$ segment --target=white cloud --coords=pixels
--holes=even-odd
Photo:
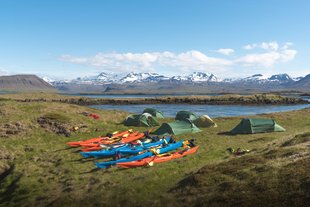
[[[255,44],[249,44],[242,47],[246,50],[251,50],[257,47],[257,45]]]
[[[251,50],[256,48],[260,48],[266,50],[273,51],[277,51],[279,48],[279,44],[275,41],[271,41],[273,42],[263,42],[259,44],[255,43],[253,44],[249,44],[242,47],[247,50]]]
[[[64,55],[60,57],[61,60],[77,64],[101,68],[102,69],[116,69],[120,72],[125,72],[134,70],[137,71],[153,71],[156,66],[169,67],[173,67],[178,68],[183,70],[187,70],[195,68],[211,68],[227,66],[233,63],[229,60],[218,58],[210,57],[199,51],[192,50],[185,52],[177,54],[169,51],[161,52],[132,53],[99,53],[92,57],[76,57],[69,55]]]
[[[291,42],[287,42],[282,46],[282,50],[283,48],[284,50],[289,48],[289,47],[293,46],[293,43]]]
[[[282,46],[277,43],[276,41],[271,41],[273,42],[263,42],[259,44],[255,43],[253,44],[245,45],[243,48],[247,50],[251,50],[257,48],[267,50],[263,53],[250,53],[238,58],[238,59],[234,61],[238,64],[242,64],[242,65],[251,67],[254,66],[272,67],[274,64],[279,63],[284,63],[290,61],[294,59],[297,53],[297,51],[292,49],[288,49],[294,44],[290,42],[285,42]]]
[[[234,50],[230,48],[220,48],[222,49],[218,49],[217,52],[224,55],[228,55],[227,56],[235,52],[234,51]]]
[[[241,56],[234,55],[233,57],[228,55],[236,52],[232,49],[228,48],[223,48],[216,51],[228,56],[224,58],[211,57],[197,50],[192,50],[179,53],[169,52],[171,51],[157,52],[133,53],[99,53],[93,56],[87,57],[77,57],[70,55],[64,55],[60,57],[60,60],[80,65],[96,68],[104,71],[131,72],[129,71],[144,72],[164,71],[164,73],[180,73],[194,70],[198,70],[217,73],[224,73],[229,72],[232,68],[236,68],[241,66],[251,68],[270,68],[279,63],[285,63],[294,59],[298,51],[291,49],[293,43],[287,42],[281,45],[274,41],[272,42],[266,42],[251,44],[244,46],[245,49],[250,50],[257,48],[264,49],[261,51],[249,52]]]

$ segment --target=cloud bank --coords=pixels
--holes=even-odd
[[[228,48],[220,48],[222,49],[218,49],[217,52],[224,55],[228,55],[227,56],[232,54],[233,52],[234,54],[234,49]]]
[[[198,50],[192,50],[179,53],[175,53],[170,51],[156,52],[132,53],[118,53],[114,52],[110,53],[99,53],[93,56],[87,57],[78,57],[71,55],[61,55],[60,60],[71,63],[100,69],[101,70],[114,70],[118,72],[126,72],[130,71],[145,72],[153,72],[161,68],[167,68],[167,70],[185,72],[193,70],[197,70],[213,72],[223,72],[235,67],[262,68],[268,69],[279,63],[285,63],[294,60],[297,53],[297,51],[291,48],[294,43],[288,42],[281,45],[274,41],[270,42],[266,42],[250,44],[244,46],[241,55],[236,55],[235,49],[225,48],[218,49],[216,52],[227,56],[224,58],[210,56]],[[229,56],[234,53],[233,57]]]

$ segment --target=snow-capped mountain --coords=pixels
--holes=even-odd
[[[179,82],[183,81],[192,82],[217,82],[221,80],[215,76],[215,75],[211,73],[197,72],[193,72],[193,73],[186,76],[174,76],[169,79],[169,80],[173,81],[177,81]]]
[[[115,74],[111,74],[103,72],[96,76],[95,76],[77,77],[79,78],[72,80],[73,82],[82,83],[86,83],[93,84],[91,83],[98,84],[102,83],[105,84],[112,83],[117,81],[118,80],[118,76]]]
[[[51,85],[54,85],[52,84],[56,81],[48,77],[42,77],[43,80]]]
[[[254,75],[244,78],[239,79],[239,81],[252,82],[264,82],[268,80],[268,78],[261,74],[254,74]]]
[[[131,83],[148,82],[158,82],[162,80],[168,80],[169,78],[162,75],[160,75],[156,73],[139,73],[131,72],[119,80],[119,83]]]
[[[174,76],[172,77],[168,80],[173,81],[179,82],[182,81],[188,81],[188,77],[184,76]]]
[[[282,74],[273,75],[269,78],[267,79],[270,81],[275,81],[280,83],[284,83],[293,82],[295,81],[287,74],[286,73]]]
[[[91,76],[81,77],[74,79],[70,81],[67,80],[63,81],[56,81],[46,77],[43,78],[45,81],[53,85],[57,85],[63,83],[82,84],[95,85],[118,84],[133,84],[137,83],[141,84],[146,83],[153,83],[162,82],[183,84],[192,83],[219,83],[228,84],[257,85],[269,85],[293,83],[301,79],[303,77],[297,78],[293,78],[286,74],[278,74],[268,77],[261,74],[256,74],[248,77],[242,78],[237,78],[221,79],[211,73],[198,72],[194,72],[190,74],[182,76],[181,75],[169,77],[155,73],[141,73],[131,72],[127,74],[115,74],[103,72],[95,76]]]
[[[215,75],[211,73],[195,72],[193,73],[188,76],[188,80],[192,81],[193,82],[218,82],[219,80]]]

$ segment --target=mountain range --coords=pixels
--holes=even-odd
[[[155,73],[138,73],[132,72],[124,75],[120,75],[105,73],[101,73],[96,76],[81,77],[71,80],[61,80],[56,81],[46,77],[40,78],[34,75],[24,75],[0,76],[0,90],[52,90],[57,89],[69,93],[147,93],[162,94],[185,93],[199,94],[214,93],[246,93],[265,92],[288,91],[293,91],[310,92],[310,74],[304,77],[293,78],[286,74],[278,74],[266,77],[261,74],[256,74],[245,78],[229,79],[222,79],[210,73],[196,72],[183,76],[175,76],[169,77]]]
[[[44,79],[59,90],[70,92],[87,92],[132,93],[171,93],[182,92],[187,93],[234,92],[253,92],[258,91],[262,92],[269,91],[296,90],[309,92],[310,74],[304,77],[292,77],[287,74],[277,74],[267,77],[261,74],[255,74],[246,78],[223,79],[211,73],[198,72],[194,72],[190,74],[181,76],[173,76],[169,77],[155,73],[140,73],[132,72],[122,75],[103,72],[95,76],[80,77],[75,79],[69,80],[54,81],[45,77]]]
[[[227,79],[222,79],[211,73],[197,72],[184,76],[175,76],[169,77],[155,73],[138,73],[132,72],[125,75],[118,75],[103,72],[96,76],[79,77],[71,80],[66,80],[56,81],[51,79],[47,77],[43,77],[43,80],[53,85],[56,85],[60,83],[88,84],[100,85],[109,84],[122,84],[139,83],[174,82],[195,83],[214,82],[221,83],[219,82],[230,83],[277,83],[281,84],[286,83],[294,83],[304,78],[300,77],[295,78],[291,77],[287,74],[278,74],[266,77],[261,74],[257,74],[247,77],[243,78]]]
[[[92,76],[80,77],[71,80],[55,81],[46,77],[42,78],[53,85],[55,84],[64,83],[87,84],[92,84],[96,85],[105,84],[125,84],[136,83],[165,82],[183,82],[188,83],[219,82],[231,83],[236,82],[245,82],[266,83],[270,82],[285,83],[290,83],[298,81],[303,78],[301,77],[295,78],[291,77],[287,74],[279,74],[266,77],[261,74],[257,74],[245,78],[231,79],[222,79],[211,73],[197,72],[184,76],[175,76],[169,77],[155,73],[138,73],[132,72],[125,75],[117,75],[115,74],[102,72],[96,76]]]

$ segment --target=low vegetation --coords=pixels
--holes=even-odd
[[[0,137],[0,206],[164,206],[216,206],[231,205],[259,206],[268,205],[301,206],[309,201],[309,143],[310,109],[289,112],[264,115],[259,116],[274,118],[282,126],[287,129],[287,132],[231,136],[222,133],[230,130],[240,121],[240,117],[216,118],[218,128],[206,128],[200,133],[180,136],[176,139],[194,138],[200,147],[197,153],[181,159],[144,168],[131,169],[125,170],[114,168],[103,170],[96,170],[94,160],[82,159],[76,149],[67,148],[66,142],[76,140],[82,140],[103,135],[110,132],[129,129],[120,123],[129,113],[120,111],[103,111],[81,106],[49,101],[36,101],[26,102],[16,101],[19,95],[11,95],[11,100],[6,96],[5,100],[0,101],[0,125],[19,123],[23,129],[21,133],[10,133],[4,137]],[[228,147],[251,149],[250,153],[236,157],[227,151]],[[53,129],[59,125],[70,132],[69,137]],[[99,120],[84,115],[88,113],[95,113],[101,116]],[[135,130],[145,131],[146,128],[136,127]],[[52,96],[42,94],[42,100]],[[72,129],[78,126],[78,130]]]
[[[8,94],[0,96],[9,100],[13,100],[21,102],[57,102],[73,104],[82,105],[89,105],[112,104],[124,105],[137,104],[197,104],[220,105],[233,105],[237,104],[254,105],[264,105],[297,104],[305,104],[310,102],[299,98],[283,96],[275,94],[265,94],[243,95],[232,94],[228,95],[212,96],[208,96],[204,95],[200,96],[196,95],[188,96],[167,96],[151,98],[91,98],[70,96],[66,96],[54,94],[43,93],[34,93],[30,94]]]

